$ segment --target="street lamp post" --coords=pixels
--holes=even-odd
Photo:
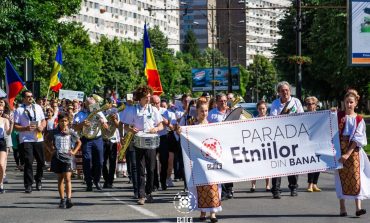
[[[232,93],[232,81],[231,64],[231,25],[230,8],[230,0],[228,0],[227,4],[228,14],[228,93]]]
[[[214,39],[215,35],[214,34],[215,30],[214,23],[214,14],[213,5],[212,8],[211,13],[212,19],[211,26],[212,44],[212,93],[214,98],[216,97],[215,82],[215,44]]]

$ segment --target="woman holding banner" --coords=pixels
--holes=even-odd
[[[213,223],[218,221],[216,216],[216,212],[222,211],[221,202],[221,185],[217,184],[213,184],[211,185],[206,185],[202,186],[190,187],[188,189],[194,196],[197,202],[197,209],[201,211],[199,219],[201,221],[206,221],[206,212],[210,212],[210,221]],[[207,118],[208,116],[208,103],[206,97],[202,97],[197,100],[196,106],[196,115],[197,113],[196,119],[189,119],[188,121],[193,120],[187,125],[195,125],[208,124]]]
[[[264,101],[262,100],[258,102],[256,106],[257,107],[258,115],[257,117],[266,117],[267,115],[267,103]],[[267,192],[271,191],[270,184],[270,178],[266,178],[265,181],[266,182],[265,187]],[[251,183],[250,193],[251,192],[255,192],[256,186],[256,180],[252,180]]]
[[[317,185],[320,172],[315,172],[313,173],[308,173],[308,184],[307,191],[310,192],[321,192],[321,190]],[[318,100],[316,97],[312,96],[311,96],[309,97],[308,97],[304,100],[306,105],[307,109],[308,112],[312,112],[316,111]]]
[[[357,106],[360,97],[356,90],[351,90],[346,93],[344,100],[345,108],[345,112],[338,112],[338,126],[340,138],[341,151],[342,155],[338,162],[343,163],[343,168],[336,171],[335,179],[337,196],[340,201],[340,216],[347,216],[345,204],[345,199],[355,200],[356,209],[355,216],[360,216],[366,214],[366,209],[361,209],[361,200],[366,199],[370,199],[370,163],[365,152],[362,148],[367,145],[366,126],[362,116],[356,114],[354,110]]]

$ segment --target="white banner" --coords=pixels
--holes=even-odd
[[[75,99],[79,101],[83,101],[84,97],[84,92],[80,91],[64,90],[60,89],[59,92],[59,99],[63,99],[63,98],[71,100],[75,100]]]
[[[341,164],[337,162],[340,157],[340,148],[338,132],[337,115],[329,111],[314,112],[275,116],[218,123],[182,127],[181,142],[186,177],[188,186],[197,186],[201,185],[254,180],[282,176],[309,173],[341,168]]]

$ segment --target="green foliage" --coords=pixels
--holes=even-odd
[[[367,68],[359,67],[349,67],[347,64],[347,15],[345,11],[341,9],[308,9],[303,11],[302,50],[302,55],[309,57],[313,62],[309,65],[304,65],[302,75],[304,92],[308,95],[314,95],[318,97],[322,100],[341,100],[343,91],[350,87],[357,89],[363,98],[367,98],[370,93],[369,91],[370,76]],[[279,32],[282,37],[278,42],[275,52],[275,62],[279,75],[279,79],[288,81],[294,84],[295,78],[294,64],[288,61],[289,57],[295,55],[295,33],[293,28],[295,19],[295,9],[289,9],[283,18],[278,24]],[[337,6],[345,4],[342,0],[303,0],[303,5],[332,5]]]
[[[275,86],[277,82],[276,78],[277,74],[275,68],[271,62],[265,57],[262,55],[256,55],[253,60],[253,64],[251,64],[248,68],[249,72],[251,73],[250,76],[250,81],[247,88],[253,87],[255,90],[259,92],[259,96],[258,100],[265,98],[266,101],[272,101],[275,95]]]
[[[188,30],[185,36],[184,41],[182,47],[182,52],[191,54],[193,57],[194,58],[200,58],[201,53],[198,45],[197,39],[193,30]]]

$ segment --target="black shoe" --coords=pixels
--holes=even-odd
[[[291,195],[292,197],[297,196],[298,196],[297,190],[296,189],[292,189],[291,191]]]
[[[228,191],[226,194],[226,195],[228,199],[232,199],[233,197],[233,191]]]
[[[276,199],[281,199],[280,193],[275,193],[274,195],[273,193],[273,198]]]
[[[251,193],[255,192],[255,188],[251,187],[253,188],[250,188],[250,192],[253,192]]]
[[[70,198],[67,198],[66,203],[66,208],[68,208],[68,209],[74,206],[73,205],[73,204]]]
[[[222,192],[221,197],[221,201],[228,200],[227,194],[224,192]]]
[[[95,186],[98,191],[102,191],[102,187],[101,187],[100,183],[95,183]]]
[[[366,214],[366,209],[361,209],[358,211],[356,211],[356,216],[360,216]]]
[[[26,186],[25,193],[32,193],[32,188],[33,187],[29,186],[27,188]]]
[[[218,221],[218,219],[216,218],[210,218],[210,222],[213,223],[219,222]]]
[[[346,217],[347,216],[347,212],[342,212],[342,214],[341,212],[339,216],[342,217]]]
[[[199,221],[204,222],[207,220],[205,216],[201,216],[203,217],[199,217]]]
[[[59,208],[65,208],[66,207],[66,203],[65,199],[61,199],[60,201]]]
[[[93,190],[93,189],[92,185],[87,185],[86,190],[88,192],[94,191]]]
[[[41,181],[37,181],[36,184],[36,189],[37,191],[41,191],[42,187],[42,182]]]

